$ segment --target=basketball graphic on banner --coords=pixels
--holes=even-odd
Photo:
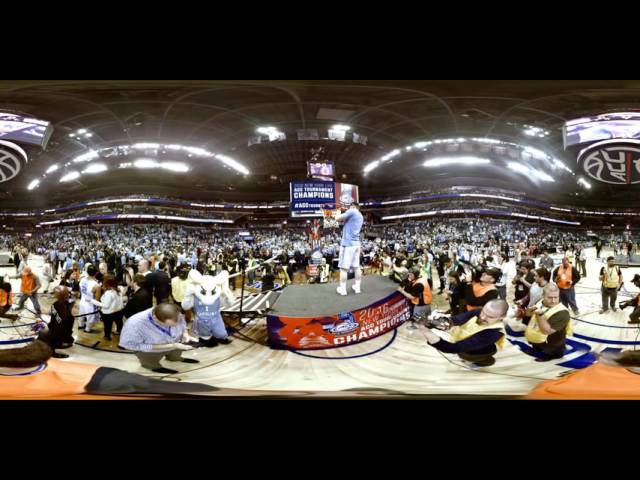
[[[23,164],[27,162],[27,155],[25,151],[17,145],[11,142],[0,140],[0,183],[9,181],[16,177],[21,171]]]
[[[578,163],[581,163],[586,174],[598,181],[611,184],[635,184],[640,183],[640,141],[634,140],[606,140],[592,145],[581,151],[578,157]]]

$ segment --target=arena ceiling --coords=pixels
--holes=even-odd
[[[566,120],[615,111],[640,110],[640,81],[524,80],[433,81],[403,80],[360,81],[356,80],[145,81],[113,80],[25,81],[1,80],[0,85],[0,111],[51,121],[54,130],[45,150],[24,146],[30,160],[15,178],[0,184],[0,201],[5,209],[34,209],[85,199],[140,193],[201,200],[254,201],[288,200],[288,182],[306,177],[306,162],[314,158],[335,162],[338,179],[361,186],[361,198],[376,199],[454,186],[486,186],[519,191],[548,200],[579,205],[611,205],[627,198],[634,185],[609,185],[592,181],[590,190],[577,182],[582,173],[576,162],[576,152],[564,150],[562,128]],[[454,156],[493,158],[493,164],[425,164],[425,160]],[[351,127],[343,141],[328,136],[335,124]],[[514,146],[548,154],[548,159],[537,159]],[[277,132],[270,140],[269,132],[259,135],[257,129],[272,126]],[[307,130],[307,139],[299,139],[299,130]],[[483,143],[482,138],[505,145]],[[568,168],[557,169],[554,160]],[[186,164],[188,172],[179,171]],[[38,180],[38,187],[28,190]]]

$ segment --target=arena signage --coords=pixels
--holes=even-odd
[[[572,146],[598,141],[613,139],[636,139],[640,138],[640,112],[623,112],[621,113],[608,113],[592,117],[587,117],[573,120],[566,122],[563,131],[565,149]]]
[[[319,217],[323,215],[323,208],[347,207],[355,201],[359,201],[359,196],[358,187],[350,184],[338,183],[323,181],[312,181],[296,181],[290,183],[290,209],[292,217]]]
[[[607,140],[593,144],[581,151],[578,157],[578,163],[582,165],[584,172],[592,178],[603,183],[628,185],[640,183],[640,140]]]
[[[297,350],[331,348],[349,345],[368,340],[393,330],[410,318],[410,303],[400,294],[395,292],[385,298],[365,308],[351,312],[346,312],[336,315],[316,317],[292,317],[271,315],[267,316],[267,331],[272,346]]]
[[[53,130],[49,122],[14,114],[0,112],[0,138],[39,146],[45,148]]]
[[[0,140],[0,183],[6,182],[16,177],[21,171],[23,166],[27,161],[27,154],[22,148],[15,144],[4,140]]]

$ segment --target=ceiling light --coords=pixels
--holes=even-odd
[[[76,132],[79,134],[83,134],[87,132],[87,130],[85,129],[80,129]]]
[[[213,155],[212,154],[206,150],[198,147],[183,147],[184,150],[192,154],[205,157],[209,157]]]
[[[425,161],[422,166],[429,167],[437,167],[447,165],[457,164],[468,165],[479,165],[492,163],[490,159],[475,157],[438,157]]]
[[[583,178],[579,178],[577,181],[577,183],[582,185],[584,188],[589,189],[591,188],[591,184],[588,182]]]
[[[351,129],[351,127],[346,125],[338,124],[332,126],[332,129],[336,130],[347,131]]]
[[[159,165],[156,161],[149,159],[139,159],[132,163],[137,168],[144,169],[157,168],[160,166]]]
[[[221,161],[225,164],[239,172],[245,174],[250,174],[249,170],[241,164],[235,160],[227,156],[218,154],[214,157]]]
[[[40,183],[40,181],[36,179],[36,180],[31,181],[27,187],[28,190],[32,190],[38,187]]]
[[[56,164],[53,164],[47,169],[45,173],[48,174],[53,172],[57,170],[60,167]]]
[[[161,168],[175,172],[179,172],[182,173],[187,172],[190,170],[188,165],[184,163],[180,162],[164,162],[160,164]]]
[[[524,175],[528,177],[537,179],[541,181],[550,182],[556,182],[552,177],[545,173],[532,168],[530,168],[525,165],[515,162],[508,162],[508,168]]]
[[[371,162],[364,167],[364,173],[367,173],[373,170],[379,166],[380,162],[381,161],[376,160],[376,161]]]
[[[72,171],[61,177],[59,181],[65,183],[63,182],[68,182],[76,179],[80,177],[80,173],[76,171]]]
[[[94,174],[106,171],[108,169],[106,165],[97,163],[96,164],[92,164],[87,167],[82,173]]]
[[[131,148],[138,149],[156,149],[160,148],[160,145],[156,143],[139,143],[132,145]]]
[[[93,150],[89,150],[89,151],[85,153],[74,158],[73,161],[75,163],[85,162],[90,161],[99,157],[99,153]]]

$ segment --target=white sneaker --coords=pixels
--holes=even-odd
[[[347,294],[347,293],[346,289],[342,289],[339,287],[337,287],[336,291],[339,295],[346,296]]]
[[[353,291],[357,294],[360,294],[361,292],[360,288],[357,288],[354,284],[352,287]]]

